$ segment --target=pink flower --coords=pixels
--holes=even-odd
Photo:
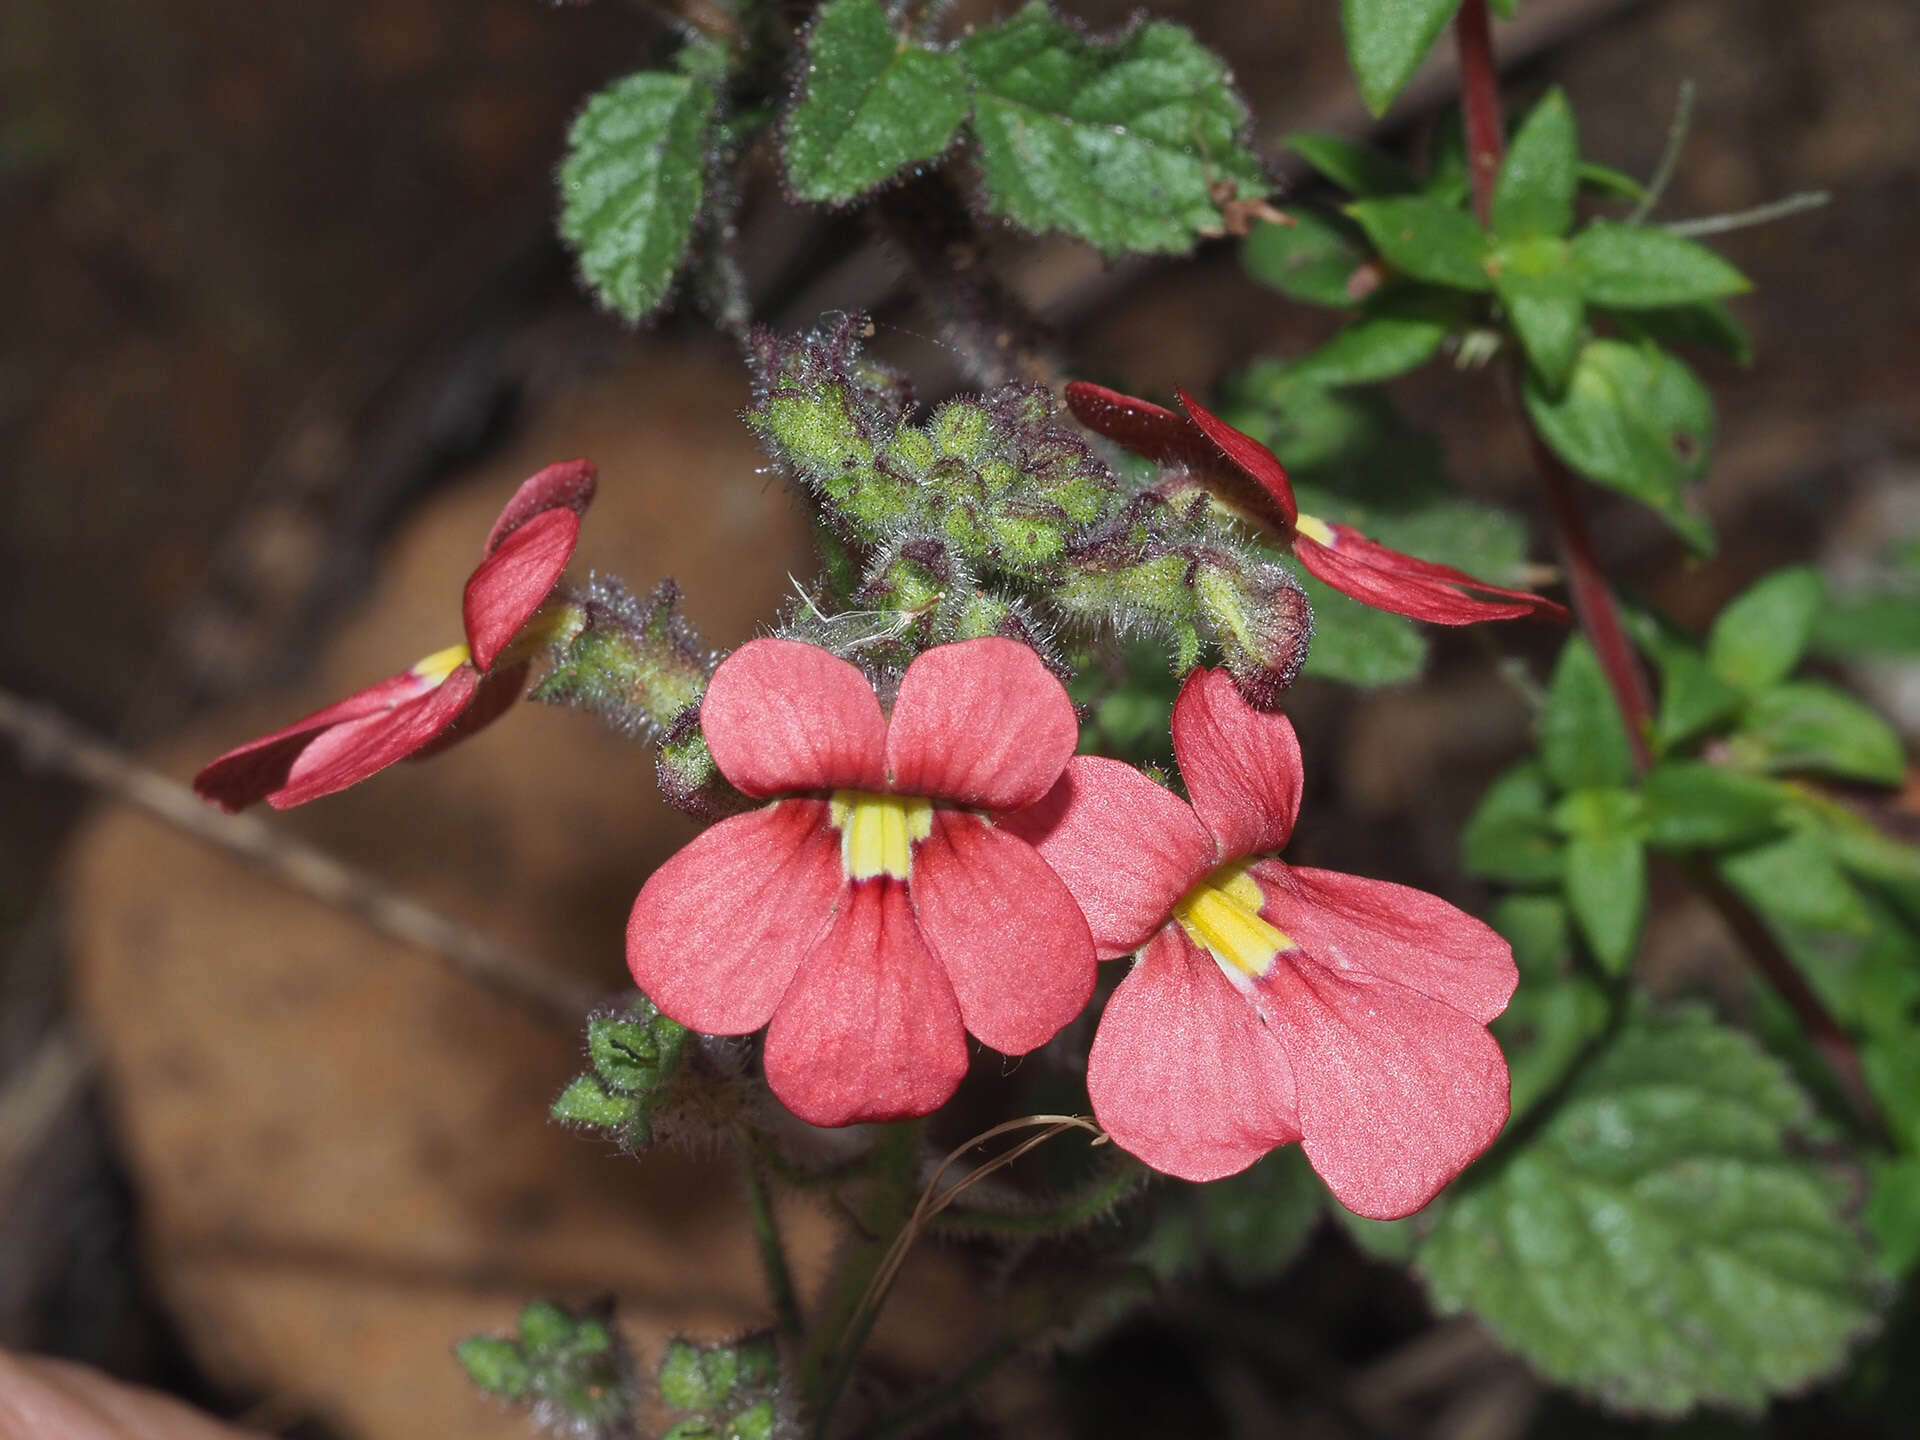
[[[1069,407],[1081,424],[1158,463],[1184,465],[1200,484],[1249,523],[1288,546],[1302,566],[1327,585],[1370,606],[1432,623],[1454,625],[1535,615],[1565,624],[1569,617],[1563,606],[1529,592],[1493,586],[1457,569],[1412,557],[1375,543],[1351,527],[1299,513],[1290,480],[1280,460],[1266,446],[1219,420],[1180,389],[1186,417],[1149,402],[1084,382],[1072,382],[1065,391]]]
[[[1091,1053],[1088,1082],[1096,1117],[1117,1143],[1162,1172],[1200,1182],[1238,1172],[1276,1146],[1299,1140],[1315,1168],[1349,1210],[1374,1218],[1398,1218],[1418,1209],[1493,1140],[1508,1115],[1509,1083],[1504,1057],[1484,1026],[1504,1009],[1518,980],[1509,946],[1493,930],[1435,897],[1402,886],[1286,864],[1276,857],[1292,831],[1303,787],[1300,752],[1289,720],[1251,708],[1223,670],[1193,672],[1176,702],[1172,723],[1174,746],[1191,805],[1117,760],[1078,756],[1047,799],[1006,826],[1029,839],[1079,900],[1103,959],[1139,951],[1135,965],[1107,1004]]]
[[[967,1032],[1007,1055],[1042,1045],[1085,1006],[1095,981],[1094,943],[1070,892],[1028,845],[997,824],[999,816],[1042,799],[1060,777],[1077,743],[1077,721],[1064,689],[1027,646],[996,637],[929,649],[907,668],[889,718],[858,668],[812,645],[770,638],[750,642],[720,665],[700,707],[701,727],[720,771],[747,796],[772,802],[713,826],[655,871],[639,894],[628,925],[628,960],[635,983],[669,1016],[702,1033],[743,1034],[768,1026],[763,1058],[770,1088],[799,1117],[825,1127],[927,1114],[951,1096],[968,1068]]]
[[[596,489],[596,468],[584,459],[550,465],[524,482],[505,506],[486,539],[481,562],[466,582],[462,605],[467,642],[430,655],[407,670],[215,759],[195,777],[194,787],[204,798],[232,813],[261,800],[283,809],[344,789],[404,758],[423,758],[476,732],[503,713],[518,698],[527,676],[528,659],[516,654],[513,644],[549,597],[572,555],[583,513]]]

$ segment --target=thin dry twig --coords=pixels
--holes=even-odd
[[[130,805],[213,847],[251,862],[288,887],[361,920],[383,935],[439,955],[457,975],[482,985],[571,1032],[601,997],[596,990],[549,972],[314,846],[281,833],[254,815],[224,816],[201,800],[189,787],[146,766],[118,748],[91,736],[58,711],[0,689],[0,731],[16,742],[26,769],[50,769],[82,782],[108,798]]]

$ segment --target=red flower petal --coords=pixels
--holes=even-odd
[[[757,639],[740,648],[719,666],[701,704],[701,727],[719,770],[740,790],[756,799],[784,792],[844,788],[885,791],[886,720],[869,682],[856,667],[811,644],[779,639]]]
[[[1096,1118],[1117,1143],[1158,1171],[1192,1181],[1210,1181],[1242,1170],[1273,1148],[1300,1138],[1289,1059],[1263,1024],[1253,1004],[1226,979],[1216,962],[1175,926],[1167,926],[1154,937],[1107,1004],[1089,1057],[1088,1086]]]
[[[231,814],[262,800],[286,784],[290,768],[318,733],[338,724],[388,712],[400,704],[416,699],[431,688],[431,684],[410,670],[362,690],[274,732],[222,754],[202,769],[193,780],[194,789],[205,799]]]
[[[543,513],[563,509],[580,516],[592,500],[598,482],[595,465],[584,459],[576,459],[547,466],[521,484],[501,512],[490,532],[483,548],[483,556],[492,555],[508,535],[534,517]]]
[[[432,758],[477,734],[505,714],[521,697],[531,666],[531,661],[523,661],[505,668],[496,670],[482,677],[472,702],[447,729],[434,739],[405,757],[409,763]]]
[[[1226,670],[1195,670],[1185,681],[1172,713],[1173,748],[1195,812],[1216,839],[1223,860],[1279,851],[1287,843],[1300,807],[1304,770],[1297,737],[1287,716],[1259,711],[1247,702]]]
[[[1436,896],[1406,886],[1324,870],[1289,866],[1274,859],[1255,866],[1252,873],[1264,896],[1263,915],[1324,966],[1341,974],[1356,971],[1398,984],[1458,1010],[1484,1025],[1504,1011],[1519,980],[1509,943],[1492,928]]]
[[[1247,515],[1250,520],[1285,535],[1292,521],[1290,486],[1284,508],[1262,485],[1221,453],[1221,449],[1186,417],[1151,402],[1077,380],[1066,387],[1067,406],[1082,425],[1157,463],[1182,466],[1220,500]]]
[[[969,1067],[965,1034],[952,987],[920,935],[903,884],[886,877],[850,885],[832,924],[812,949],[772,1019],[763,1050],[766,1079],[777,1096],[799,1118],[825,1127],[930,1114],[952,1095]]]
[[[1458,625],[1536,615],[1564,624],[1569,620],[1564,606],[1528,592],[1494,586],[1456,569],[1408,556],[1379,545],[1345,525],[1327,524],[1336,539],[1333,546],[1324,545],[1302,533],[1295,536],[1294,555],[1307,570],[1333,588],[1376,608],[1435,624]],[[1471,589],[1502,599],[1478,599],[1462,591]]]
[[[1043,802],[1001,820],[1004,829],[1028,842],[1066,885],[1087,918],[1100,958],[1108,959],[1133,952],[1166,922],[1176,900],[1219,860],[1216,845],[1188,805],[1129,765],[1108,758],[1077,756]]]
[[[1083,1009],[1095,988],[1096,962],[1088,926],[1068,889],[1027,843],[967,812],[936,809],[931,834],[914,852],[909,890],[922,933],[953,987],[965,1028],[987,1045],[1008,1055],[1021,1055],[1047,1042]]]
[[[481,677],[471,665],[461,664],[436,688],[384,712],[336,724],[316,734],[289,766],[285,785],[264,797],[276,809],[290,808],[347,788],[431,744],[459,720],[476,695]]]
[[[473,572],[466,585],[463,600],[463,616],[474,665],[484,673],[491,669],[498,656],[546,601],[566,568],[579,534],[580,516],[562,507],[535,514],[504,537]]]
[[[1059,777],[1078,741],[1078,721],[1064,688],[1030,647],[1009,639],[990,637],[935,647],[912,661],[902,681],[887,732],[886,757],[891,789],[903,794],[936,797],[983,809],[1009,810],[1041,800]]]
[[[1275,1033],[1292,1065],[1303,1146],[1312,1164],[1342,1203],[1356,1214],[1377,1219],[1399,1219],[1421,1208],[1491,1143],[1509,1115],[1509,1076],[1501,1049],[1481,1024],[1463,1012],[1396,984],[1357,972],[1340,974],[1295,951],[1282,957],[1258,987]]]
[[[770,1020],[811,947],[828,926],[845,890],[838,835],[828,823],[826,802],[794,798],[724,820],[703,832],[652,873],[635,900],[627,928],[627,958],[634,983],[674,1020],[707,1034],[745,1034]]]
[[[1281,461],[1268,447],[1224,422],[1202,407],[1183,389],[1177,389],[1178,396],[1192,421],[1237,467],[1258,484],[1290,528],[1297,518],[1297,506],[1289,478]]]

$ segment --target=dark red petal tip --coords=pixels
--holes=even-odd
[[[582,458],[549,465],[523,482],[506,504],[488,535],[483,550],[483,556],[490,556],[508,535],[539,514],[558,509],[570,510],[576,515],[583,514],[593,498],[597,485],[597,470],[592,462]]]

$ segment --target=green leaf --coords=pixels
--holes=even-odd
[[[1584,306],[1575,277],[1565,268],[1549,268],[1535,274],[1517,247],[1498,247],[1491,260],[1498,268],[1493,285],[1538,379],[1545,388],[1556,393],[1564,387],[1580,351],[1585,332]],[[1559,241],[1546,242],[1559,250],[1564,248]],[[1531,248],[1542,242],[1521,242]]]
[[[1609,973],[1619,974],[1633,959],[1645,913],[1647,879],[1645,849],[1633,834],[1615,833],[1576,834],[1569,839],[1564,857],[1564,888],[1570,910],[1594,955]]]
[[[1181,26],[1152,21],[1110,42],[1090,40],[1036,0],[1007,22],[978,30],[964,41],[960,50],[974,81],[973,123],[989,210],[1031,231],[1065,230],[1113,256],[1130,251],[1186,253],[1198,236],[1221,233],[1221,218],[1209,182],[1230,181],[1256,194],[1268,188],[1264,170],[1245,142],[1247,109],[1232,88],[1225,64]]]
[[[1342,0],[1342,17],[1349,57],[1364,100],[1374,115],[1383,114],[1423,60],[1439,32],[1455,13],[1461,0]]]
[[[737,1351],[725,1345],[702,1349],[682,1340],[672,1340],[669,1344],[658,1369],[657,1379],[661,1399],[674,1408],[686,1410],[708,1410],[724,1405],[733,1387],[738,1369],[739,1357]]]
[[[490,1393],[516,1399],[528,1395],[531,1385],[531,1372],[518,1346],[507,1340],[489,1336],[476,1336],[460,1341],[455,1348],[456,1358],[476,1386]]]
[[[1360,225],[1384,259],[1403,274],[1435,284],[1471,291],[1486,291],[1492,283],[1485,266],[1488,244],[1486,235],[1471,216],[1452,206],[1424,196],[1362,200],[1346,207],[1345,213]]]
[[[1578,179],[1581,186],[1610,196],[1637,201],[1645,197],[1645,187],[1634,177],[1616,168],[1595,162],[1583,160],[1578,165]]]
[[[1691,502],[1687,487],[1705,474],[1715,429],[1713,405],[1705,389],[1684,364],[1656,347],[1600,338],[1583,346],[1563,394],[1556,395],[1531,374],[1525,392],[1527,411],[1540,435],[1560,459],[1591,480],[1627,494],[1657,510],[1698,552],[1710,554],[1715,545],[1707,520]]]
[[[1540,724],[1540,751],[1547,775],[1564,791],[1624,786],[1634,773],[1629,738],[1598,659],[1585,637],[1574,635],[1565,644],[1555,670]]]
[[[707,85],[684,75],[644,71],[616,82],[591,98],[569,131],[567,155],[560,168],[561,234],[576,253],[582,276],[603,304],[635,322],[661,307],[685,258],[703,198],[706,136],[716,102]]]
[[[1399,161],[1380,151],[1340,136],[1310,132],[1294,132],[1283,137],[1282,142],[1299,154],[1323,177],[1361,198],[1415,193],[1419,188],[1418,181]]]
[[[1753,349],[1749,337],[1723,304],[1717,301],[1705,301],[1697,304],[1650,310],[1606,312],[1630,339],[1653,342],[1668,347],[1691,347],[1714,351],[1744,366],[1752,363]]]
[[[1862,1217],[1878,1244],[1882,1264],[1890,1275],[1902,1273],[1920,1259],[1920,1156],[1908,1155],[1895,1159],[1879,1158],[1872,1167],[1872,1188]]]
[[[1748,694],[1756,693],[1785,679],[1798,665],[1810,641],[1815,623],[1825,601],[1825,583],[1819,572],[1805,565],[1778,570],[1751,586],[1722,610],[1708,634],[1706,660],[1719,677]]]
[[[934,159],[948,147],[971,106],[960,57],[899,42],[879,0],[831,0],[819,12],[807,35],[805,91],[788,116],[785,129],[786,172],[795,194],[808,201],[840,205],[886,181],[910,163]]]
[[[1437,353],[1456,320],[1451,307],[1415,304],[1419,297],[1389,297],[1382,303],[1369,303],[1368,312],[1344,328],[1319,349],[1288,366],[1288,377],[1301,383],[1334,387],[1375,383],[1422,366]]]
[[[1462,832],[1462,854],[1467,869],[1476,875],[1522,885],[1557,883],[1564,873],[1563,840],[1548,819],[1552,792],[1542,768],[1530,759],[1507,769],[1489,788]]]
[[[1920,653],[1920,595],[1891,594],[1851,597],[1831,604],[1818,618],[1812,640],[1821,653],[1844,659],[1906,658]]]
[[[1631,226],[1600,220],[1583,229],[1572,241],[1573,254],[1587,298],[1594,303],[1624,309],[1644,309],[1689,304],[1741,293],[1752,287],[1743,275],[1709,249],[1657,227]]]
[[[1654,659],[1660,671],[1660,694],[1653,735],[1657,749],[1664,751],[1739,713],[1747,698],[1714,674],[1699,651],[1687,640],[1644,613],[1629,612],[1628,622],[1640,644]]]
[[[1725,879],[1767,919],[1786,930],[1864,937],[1872,932],[1873,921],[1859,892],[1847,878],[1817,835],[1801,830],[1721,857],[1717,865]]]
[[[1607,998],[1598,985],[1574,968],[1569,913],[1561,897],[1549,895],[1509,895],[1496,905],[1487,920],[1512,946],[1522,980],[1509,1005],[1491,1027],[1509,1061],[1512,1115],[1521,1117],[1562,1078],[1583,1049],[1604,1029],[1608,1014]]]
[[[1710,764],[1687,761],[1672,761],[1658,766],[1648,777],[1642,791],[1646,843],[1659,850],[1711,850],[1749,843],[1782,828],[1791,797],[1779,784]]]
[[[1254,1285],[1273,1278],[1293,1259],[1325,1210],[1325,1189],[1298,1147],[1290,1146],[1271,1152],[1244,1172],[1199,1187],[1198,1217],[1204,1245],[1236,1282]]]
[[[1243,265],[1256,280],[1291,297],[1309,303],[1338,308],[1353,308],[1361,302],[1348,288],[1352,275],[1373,253],[1357,228],[1342,218],[1326,216],[1312,210],[1296,208],[1289,212],[1296,223],[1290,227],[1266,221],[1256,222],[1242,250]]]
[[[1820,682],[1800,681],[1777,686],[1755,697],[1731,743],[1730,753],[1737,764],[1773,772],[1808,771],[1891,785],[1900,784],[1905,774],[1905,757],[1899,737],[1876,712],[1852,697]]]
[[[1705,1403],[1757,1411],[1773,1393],[1791,1393],[1841,1366],[1849,1343],[1874,1325],[1873,1271],[1865,1248],[1843,1218],[1842,1190],[1822,1168],[1788,1149],[1787,1133],[1808,1121],[1809,1107],[1777,1061],[1698,1011],[1635,1020],[1577,1080],[1549,1120],[1501,1169],[1454,1198],[1416,1260],[1442,1312],[1470,1311],[1546,1375],[1623,1411],[1673,1416]]]
[[[1578,132],[1573,112],[1563,91],[1556,87],[1548,92],[1515,133],[1498,173],[1491,205],[1491,231],[1502,239],[1565,236],[1572,226],[1574,200],[1579,178]]]

